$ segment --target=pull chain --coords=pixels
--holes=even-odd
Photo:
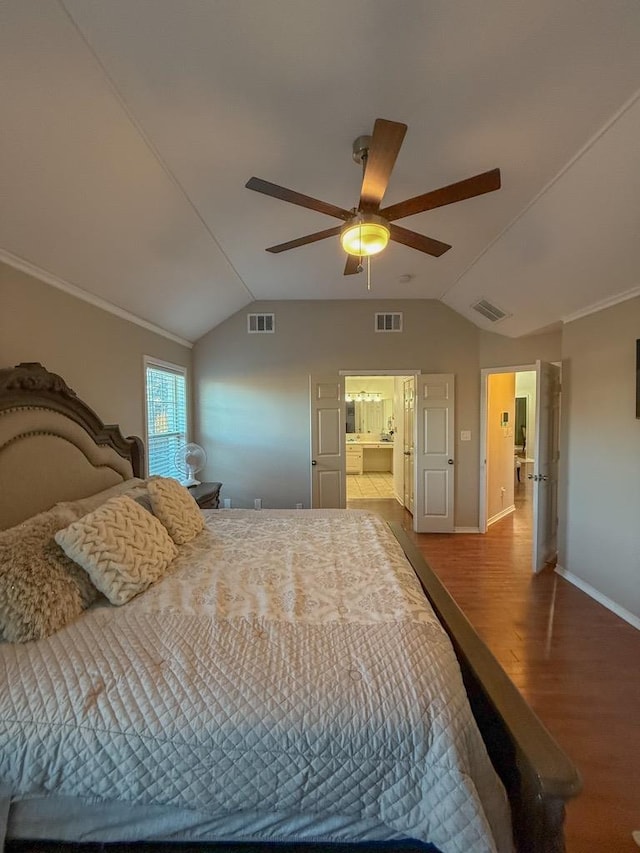
[[[363,183],[366,170],[366,166],[368,157],[368,150],[365,150],[362,157],[362,167]],[[367,289],[370,290],[370,257],[368,254],[367,259]],[[360,268],[362,268],[363,257],[361,253],[359,263]],[[362,253],[362,240],[360,236],[360,249]],[[361,233],[362,225],[360,225],[360,235]]]

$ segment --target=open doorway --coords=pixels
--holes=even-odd
[[[485,492],[486,496],[485,529],[509,515],[516,513],[522,526],[531,525],[531,475],[533,471],[535,438],[536,384],[536,370],[521,369],[502,373],[492,372],[486,376],[486,477]]]
[[[405,470],[411,480],[409,494],[413,494],[412,529],[418,532],[454,533],[455,489],[455,378],[453,374],[426,374],[418,370],[355,371],[342,370],[336,375],[309,375],[311,420],[310,451],[311,479],[311,506],[315,508],[343,507],[349,503],[346,494],[346,452],[353,445],[372,442],[381,446],[372,449],[388,453],[391,443],[395,498],[382,499],[404,504],[405,487],[396,487],[395,480]],[[412,429],[400,430],[398,421],[405,411],[399,406],[392,411],[396,427],[392,443],[380,433],[375,443],[375,433],[357,433],[346,436],[347,416],[345,396],[345,379],[356,376],[362,381],[368,377],[385,376],[399,377],[394,390],[399,396],[402,379],[414,381]],[[405,437],[408,444],[395,440],[396,435]],[[405,457],[409,457],[410,465],[399,464]]]
[[[480,506],[479,529],[484,533],[493,524],[510,525],[513,535],[531,540],[533,571],[538,571],[555,558],[557,522],[557,469],[559,454],[560,388],[560,366],[537,361],[535,365],[487,369],[482,370],[481,411],[482,422],[481,435]]]
[[[414,488],[413,451],[414,423],[406,415],[405,398],[410,387],[412,401],[415,391],[415,375],[380,374],[345,374],[345,446],[346,494],[347,503],[356,507],[358,501],[389,501],[397,503],[411,512]]]

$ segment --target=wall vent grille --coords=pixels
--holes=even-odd
[[[506,317],[507,313],[485,299],[481,299],[471,307],[492,322],[496,322]]]
[[[247,315],[248,327],[248,333],[253,334],[258,334],[275,333],[275,315],[272,313],[251,313]]]
[[[375,323],[374,327],[376,332],[402,332],[403,328],[403,316],[402,312],[395,312],[391,313],[375,313]]]

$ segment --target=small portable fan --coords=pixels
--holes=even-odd
[[[189,443],[180,446],[176,452],[174,460],[176,467],[186,478],[183,485],[190,486],[197,485],[201,482],[196,479],[196,474],[204,468],[207,458],[205,450],[199,445],[195,443]]]

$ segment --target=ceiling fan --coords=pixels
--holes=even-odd
[[[348,255],[344,275],[350,275],[362,271],[361,259],[383,250],[390,239],[437,258],[452,247],[448,244],[393,224],[395,220],[436,208],[499,189],[501,185],[499,168],[494,169],[381,209],[380,206],[407,129],[405,124],[377,118],[374,125],[373,134],[358,137],[353,144],[353,159],[363,167],[363,179],[358,207],[348,210],[252,176],[245,186],[250,189],[342,220],[343,224],[267,248],[267,252],[278,253],[334,236],[340,235],[342,245]]]

